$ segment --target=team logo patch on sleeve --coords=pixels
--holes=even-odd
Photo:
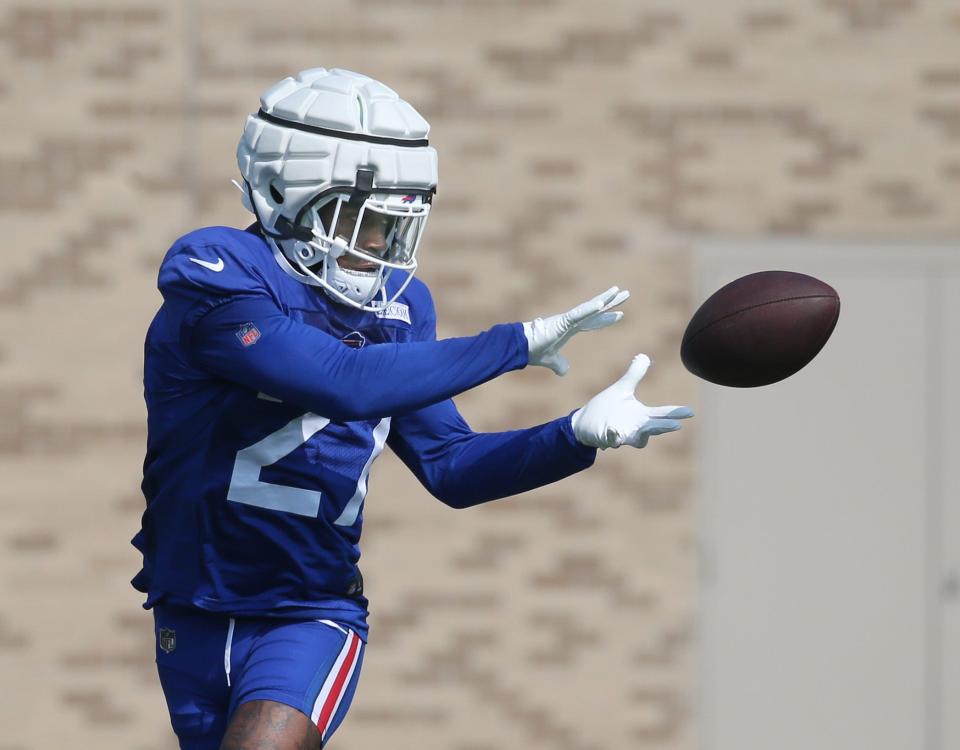
[[[236,335],[244,347],[248,347],[256,343],[261,336],[261,333],[253,323],[247,323],[236,331]]]
[[[375,311],[375,315],[380,318],[399,320],[409,324],[411,323],[409,306],[403,303],[397,302],[393,302]]]

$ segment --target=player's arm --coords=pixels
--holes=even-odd
[[[288,317],[269,297],[253,295],[233,299],[206,312],[185,335],[188,349],[199,368],[339,422],[378,418],[413,411],[474,387],[505,372],[527,366],[529,348],[520,323],[498,325],[475,336],[426,342],[377,344],[355,349],[319,329]],[[257,332],[256,340],[245,344],[240,333],[253,325]]]
[[[398,344],[377,344],[355,349],[315,327],[293,320],[265,293],[229,297],[187,324],[184,337],[196,364],[206,371],[297,405],[335,421],[362,420],[402,414],[442,401],[502,374],[532,364],[546,366],[563,375],[569,366],[558,350],[580,330],[595,330],[615,323],[623,314],[609,310],[627,297],[615,287],[565,313],[527,323],[501,324],[474,336]],[[258,334],[252,343],[242,335],[252,325]]]
[[[388,444],[432,495],[451,507],[462,508],[524,492],[557,481],[592,466],[597,449],[580,444],[574,436],[569,415],[529,429],[490,433],[474,433],[451,401],[447,400],[392,420]]]
[[[504,373],[530,365],[546,366],[563,375],[568,366],[558,350],[577,332],[609,326],[623,315],[610,309],[627,298],[616,287],[564,313],[526,323],[501,324],[475,336],[442,340],[421,340],[416,343],[369,345],[357,350],[314,327],[289,318],[258,268],[224,246],[176,244],[162,265],[159,285],[166,301],[177,309],[182,320],[181,340],[196,366],[210,373],[289,402],[336,421],[380,418],[409,412],[446,399]],[[426,299],[421,323],[433,321],[432,301]],[[221,268],[197,261],[216,256]]]
[[[557,481],[589,467],[595,460],[597,450],[629,445],[642,449],[650,436],[680,429],[679,420],[693,415],[689,408],[676,406],[648,407],[635,399],[634,391],[649,367],[649,359],[639,354],[625,375],[589,401],[575,413],[532,428],[494,433],[473,433],[450,399],[393,419],[388,444],[431,493],[447,505],[462,508],[524,492]],[[430,300],[417,334],[424,341],[434,340],[436,333],[436,318]]]
[[[451,507],[462,508],[520,493],[557,481],[592,465],[597,450],[575,439],[570,416],[531,428],[497,433],[476,433],[470,428],[450,399],[392,419],[388,443],[430,493]],[[566,339],[578,330],[605,327],[617,321],[623,313],[609,311],[629,295],[614,288],[565,314],[525,324],[525,329],[546,342],[548,331],[567,328]],[[531,351],[539,349],[542,363],[562,375],[569,367],[559,350],[565,338],[555,335],[552,348],[534,342],[530,344]],[[422,304],[416,334],[420,341],[436,341],[436,314],[428,293]]]
[[[645,355],[638,355],[624,375],[573,414],[532,428],[496,433],[474,433],[450,400],[393,419],[388,444],[433,495],[451,507],[462,508],[527,491],[557,481],[589,467],[594,463],[597,448],[605,449],[626,446],[644,448],[651,437],[680,429],[680,420],[692,417],[692,410],[683,406],[646,406],[635,398],[634,391],[651,363]]]

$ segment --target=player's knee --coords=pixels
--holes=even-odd
[[[219,750],[304,750],[320,750],[321,745],[319,733],[309,718],[299,711],[287,705],[267,700],[259,700],[242,704],[234,714]]]

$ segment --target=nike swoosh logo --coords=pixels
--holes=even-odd
[[[218,257],[216,262],[206,261],[190,257],[189,260],[210,270],[218,273],[224,269],[224,263],[223,259]]]

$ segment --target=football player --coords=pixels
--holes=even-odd
[[[625,376],[573,413],[535,427],[500,433],[474,433],[450,398],[510,370],[542,365],[563,376],[569,366],[560,349],[574,335],[614,324],[628,293],[615,287],[559,315],[496,326],[475,336],[437,340],[434,305],[426,285],[415,278],[417,254],[437,185],[437,153],[428,143],[429,125],[410,105],[381,83],[350,71],[317,69],[285,79],[263,94],[259,112],[249,117],[237,152],[245,204],[256,220],[247,230],[210,226],[176,240],[161,264],[158,284],[164,300],[146,336],[144,377],[149,431],[142,487],[148,504],[134,544],[143,554],[143,567],[133,582],[155,614],[158,672],[180,746],[189,750],[319,748],[333,734],[348,709],[360,672],[367,635],[367,606],[358,564],[363,505],[371,466],[387,443],[435,497],[458,509],[543,486],[591,466],[598,448],[643,447],[650,436],[676,430],[691,411],[678,406],[646,407],[633,394],[650,361],[640,354]]]

